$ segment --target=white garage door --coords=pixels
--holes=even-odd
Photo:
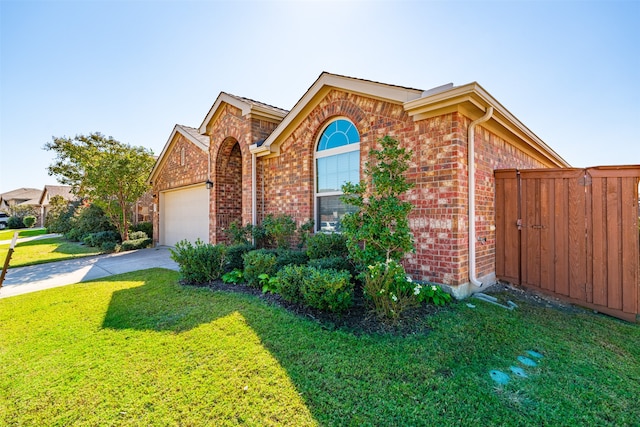
[[[178,242],[185,239],[193,243],[199,238],[204,242],[209,242],[209,203],[208,199],[209,193],[204,185],[160,193],[160,244],[164,245],[173,246]]]

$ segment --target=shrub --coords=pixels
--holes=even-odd
[[[102,247],[103,243],[112,242],[116,244],[120,241],[120,235],[116,232],[111,230],[109,231],[103,231],[86,235],[82,240],[85,245],[93,247]]]
[[[307,238],[307,254],[310,259],[341,257],[347,258],[348,252],[346,242],[346,238],[343,234],[337,233],[318,233]]]
[[[252,233],[252,227],[250,223],[245,226],[241,226],[241,221],[237,220],[231,223],[228,228],[224,230],[224,234],[228,237],[232,245],[249,245]]]
[[[114,241],[107,241],[102,243],[100,247],[103,252],[115,252],[119,250],[118,243]]]
[[[30,215],[23,218],[23,223],[26,228],[30,228],[34,226],[36,222],[36,217],[32,215]]]
[[[302,251],[286,250],[278,250],[276,253],[277,260],[276,265],[276,269],[279,270],[288,265],[303,265],[307,263],[308,259],[306,252]]]
[[[244,276],[248,285],[254,287],[260,287],[261,283],[259,277],[262,273],[271,276],[276,273],[276,264],[277,260],[275,254],[262,250],[253,250],[243,255],[244,263]]]
[[[145,239],[150,237],[146,232],[142,231],[135,231],[129,233],[129,240],[132,240]]]
[[[218,279],[222,275],[225,261],[226,246],[206,244],[199,239],[193,244],[185,239],[176,244],[174,249],[170,249],[172,259],[179,264],[181,274],[185,282],[190,283],[206,283],[210,281]]]
[[[306,267],[306,274],[300,290],[305,304],[309,306],[322,310],[326,310],[334,312],[341,312],[346,310],[352,305],[353,299],[353,285],[350,280],[351,276],[347,271],[321,270],[311,267]]]
[[[364,279],[363,290],[366,297],[372,302],[374,311],[378,317],[384,320],[397,320],[405,310],[411,307],[417,306],[420,302],[419,297],[422,287],[420,284],[414,284],[405,272],[404,267],[395,261],[392,260],[385,263],[383,262],[377,263],[368,267],[368,271],[364,272]]]
[[[138,223],[130,226],[129,231],[130,229],[130,233],[133,232],[138,232],[140,231],[145,233],[147,238],[148,237],[153,237],[153,223],[151,222],[140,222]],[[131,234],[128,238],[132,239]]]
[[[308,275],[309,268],[305,266],[289,265],[281,269],[277,274],[277,285],[276,292],[282,296],[287,301],[295,303],[299,303],[303,302],[303,298],[301,288],[306,276]]]
[[[339,271],[348,271],[354,276],[354,269],[353,265],[348,258],[344,257],[331,257],[329,258],[325,258],[311,259],[308,263],[309,266],[314,267],[321,270],[326,269],[331,269]]]
[[[70,240],[81,241],[88,235],[92,233],[96,233],[102,231],[116,231],[116,228],[112,224],[102,209],[94,205],[90,205],[88,206],[82,206],[78,207],[71,221],[71,228],[69,232],[65,233],[65,237]]]
[[[431,303],[437,306],[442,306],[448,303],[452,300],[452,296],[443,290],[438,286],[434,284],[428,284],[423,285],[418,282],[415,286],[418,293],[418,300],[428,303]]]
[[[223,273],[222,280],[223,282],[229,284],[238,284],[243,282],[244,280],[244,276],[242,270],[238,269],[235,269],[231,271],[224,274]]]
[[[377,140],[383,150],[370,150],[369,154],[373,160],[366,163],[365,174],[367,178],[356,184],[347,182],[342,188],[344,194],[342,201],[358,208],[355,212],[346,214],[341,221],[350,255],[363,271],[367,266],[391,260],[400,261],[406,253],[413,250],[413,241],[408,219],[412,206],[410,202],[403,199],[402,195],[414,186],[404,175],[409,166],[410,154],[393,138],[386,136]],[[366,187],[370,181],[371,188]]]
[[[291,241],[296,231],[296,224],[292,217],[288,215],[273,215],[269,214],[263,221],[262,225],[264,228],[267,236],[275,245],[279,249],[289,249],[291,245]]]
[[[44,225],[50,233],[60,233],[64,234],[69,232],[72,227],[72,222],[75,211],[79,204],[79,202],[68,203],[62,196],[56,195],[50,199],[50,209],[46,216]]]
[[[250,251],[255,249],[254,245],[248,244],[235,244],[227,247],[225,268],[226,273],[234,270],[238,270],[242,271],[244,268],[244,264],[243,255]]]
[[[140,238],[142,239],[129,240],[123,241],[120,247],[122,251],[127,251],[132,250],[143,249],[149,247],[152,243],[152,239],[148,238]]]
[[[23,218],[18,216],[11,216],[7,221],[7,227],[11,229],[18,229],[25,228],[24,221],[23,223]]]

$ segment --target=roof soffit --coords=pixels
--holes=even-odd
[[[513,141],[513,136],[521,142],[520,146],[527,153],[552,166],[563,167],[569,167],[568,163],[520,121],[482,87],[478,83],[475,82],[404,103],[404,108],[414,121],[421,120],[456,111],[463,114],[472,120],[481,117],[490,105],[495,109],[490,121],[481,124],[495,133],[509,141]]]

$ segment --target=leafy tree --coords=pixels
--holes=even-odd
[[[370,154],[373,160],[366,163],[365,174],[371,181],[371,190],[367,192],[367,179],[357,184],[347,183],[342,187],[344,195],[341,199],[346,203],[356,206],[358,210],[343,217],[341,222],[351,256],[362,268],[379,262],[398,261],[408,252],[413,250],[413,242],[408,220],[408,215],[412,207],[411,203],[400,199],[401,195],[414,186],[405,179],[404,173],[408,168],[409,155],[404,148],[398,148],[398,141],[388,136],[377,140],[383,150],[371,150]]]
[[[103,210],[116,227],[123,241],[128,239],[131,205],[149,189],[146,180],[155,161],[151,151],[143,147],[137,147],[122,143],[110,137],[106,137],[97,132],[89,135],[79,135],[73,138],[62,137],[58,138],[54,137],[44,148],[55,152],[57,156],[53,164],[48,167],[48,174],[56,177],[61,183],[71,185],[73,193],[89,200]]]
[[[79,204],[79,202],[74,202],[70,203],[61,196],[59,195],[54,195],[49,202],[49,209],[46,216],[44,224],[48,231],[54,233],[66,233],[72,228],[71,219],[72,219],[76,208]]]

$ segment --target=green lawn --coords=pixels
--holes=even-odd
[[[589,313],[567,314],[522,303],[514,312],[473,299],[474,309],[461,302],[431,318],[431,333],[406,337],[386,335],[358,335],[343,331],[332,331],[251,296],[178,285],[178,273],[155,269],[0,300],[0,425],[136,425],[222,426],[227,425],[345,425],[349,426],[454,425],[637,425],[640,415],[640,326]],[[537,367],[525,367],[528,378],[513,377],[505,387],[493,382],[488,372],[495,369],[507,372],[528,349],[544,354]]]
[[[13,237],[15,232],[18,231],[19,234],[18,237],[21,238],[36,236],[46,234],[47,230],[44,228],[39,228],[35,229],[24,229],[16,230],[12,229],[0,231],[0,241],[5,240],[11,240]]]
[[[10,267],[15,267],[58,261],[83,256],[101,254],[100,248],[94,248],[82,245],[78,243],[68,241],[61,237],[55,237],[53,238],[37,239],[17,244],[11,258]],[[0,245],[0,261],[3,266],[10,244]]]

